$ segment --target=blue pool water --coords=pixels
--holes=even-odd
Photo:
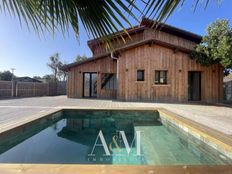
[[[232,164],[232,161],[207,145],[191,136],[185,134],[173,126],[168,124],[163,124],[160,120],[158,112],[154,111],[70,111],[66,110],[62,115],[57,114],[56,117],[52,115],[8,132],[0,136],[0,163],[62,163],[71,164],[75,163],[82,164],[121,164],[144,165],[197,165]]]

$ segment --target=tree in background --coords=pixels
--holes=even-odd
[[[16,77],[9,71],[2,71],[4,72],[0,72],[0,80],[7,81],[11,81],[13,77]]]
[[[79,56],[81,55],[77,55],[75,60],[76,62],[80,62],[86,60],[87,60],[87,56],[85,55]]]
[[[46,80],[46,82],[54,82],[55,77],[53,76],[55,75],[51,75],[47,74],[49,75],[44,75],[42,78]]]
[[[228,20],[217,20],[211,24],[207,29],[207,35],[203,37],[201,43],[197,45],[194,51],[192,52],[191,57],[197,61],[199,63],[205,66],[209,66],[210,65],[219,63],[220,64],[225,68],[225,74],[231,71],[228,69],[232,69],[232,29],[230,25]]]
[[[50,57],[50,61],[47,65],[49,66],[52,71],[54,76],[54,81],[57,81],[58,79],[58,74],[60,65],[61,67],[60,63],[61,64],[59,56],[59,53],[55,53],[54,55]]]
[[[62,70],[62,66],[66,65],[60,61],[60,58],[59,53],[55,53],[54,55],[50,57],[50,61],[47,65],[49,66],[53,73],[53,76],[49,76],[54,79],[53,80],[54,81],[63,81],[61,80],[65,81],[67,76],[66,72]],[[51,80],[53,79],[49,79]]]
[[[65,63],[63,63],[61,62],[58,73],[58,77],[59,81],[66,81],[67,79],[67,72],[62,69],[61,67],[67,64]]]
[[[40,76],[33,76],[33,79],[39,80],[42,79]]]

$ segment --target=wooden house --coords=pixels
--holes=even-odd
[[[91,97],[107,99],[115,99],[127,101],[155,101],[178,102],[196,101],[211,102],[217,102],[221,100],[223,96],[223,69],[218,63],[208,67],[202,66],[191,59],[189,55],[197,43],[201,41],[201,36],[195,34],[166,24],[161,24],[154,29],[151,26],[154,22],[148,19],[143,19],[140,25],[127,30],[130,35],[130,38],[122,32],[117,33],[111,36],[114,49],[113,53],[107,49],[100,39],[90,40],[88,44],[94,56],[84,61],[72,63],[64,67],[68,74],[68,82],[67,93],[68,97],[74,98]],[[120,33],[126,41],[126,43],[119,37]]]

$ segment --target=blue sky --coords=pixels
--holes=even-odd
[[[36,75],[42,76],[51,73],[46,64],[50,56],[57,52],[59,53],[62,60],[68,63],[73,62],[77,54],[91,56],[91,52],[87,45],[88,38],[82,26],[80,30],[81,31],[79,40],[77,40],[71,30],[64,38],[61,33],[57,33],[53,36],[47,34],[43,37],[39,37],[33,30],[29,31],[25,25],[21,27],[17,18],[9,17],[2,13],[0,13],[0,20],[0,71],[6,70],[10,70],[10,68],[15,68],[15,74],[18,76],[30,76],[32,77]],[[218,19],[229,19],[232,24],[232,14],[231,10],[232,4],[232,0],[223,0],[219,5],[213,1],[205,11],[202,5],[194,12],[192,6],[192,1],[188,1],[184,6],[177,9],[167,21],[167,23],[180,28],[199,34],[204,35],[206,27],[212,22]]]

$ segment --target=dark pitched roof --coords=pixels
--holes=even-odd
[[[21,82],[32,82],[43,83],[41,81],[30,77],[24,76],[26,77],[16,77],[15,80]]]

